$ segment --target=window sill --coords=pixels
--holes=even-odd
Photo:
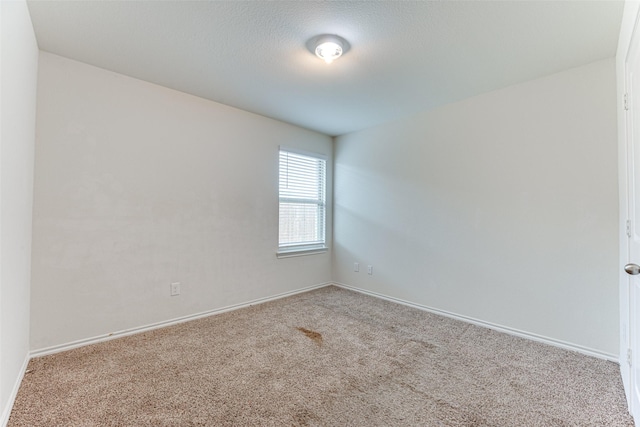
[[[328,247],[321,247],[319,248],[295,249],[288,249],[279,250],[276,254],[277,258],[284,258],[302,256],[320,254],[328,252]]]

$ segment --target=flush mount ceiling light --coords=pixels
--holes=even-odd
[[[328,64],[332,63],[336,59],[348,51],[350,47],[349,43],[342,37],[335,35],[323,34],[325,35],[319,35],[309,40],[306,45],[309,51],[313,53]]]

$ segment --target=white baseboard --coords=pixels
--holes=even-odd
[[[27,354],[15,382],[10,395],[8,399],[0,417],[0,426],[5,427],[7,426],[11,413],[12,409],[20,387],[21,383],[23,379],[31,356]]]
[[[238,309],[275,300],[332,285],[422,310],[491,329],[501,332],[562,348],[590,356],[619,363],[619,359],[617,355],[559,340],[485,321],[412,302],[337,282],[327,282],[259,299],[194,314],[151,324],[102,335],[41,349],[31,351],[29,357],[39,357],[109,340],[152,330]]]
[[[444,316],[501,332],[569,350],[590,356],[614,362],[619,364],[619,359],[617,355],[612,354],[567,342],[508,327],[462,315],[419,304],[356,287],[336,282],[332,285],[342,288],[404,305],[425,311]]]
[[[334,282],[326,282],[279,294],[211,310],[142,326],[123,330],[107,334],[96,336],[67,343],[30,351],[30,357],[33,358],[43,356],[73,349],[88,345],[102,342],[117,338],[136,334],[193,320],[243,308],[253,305],[260,304],[313,290],[332,285]]]
[[[0,426],[6,426],[16,397],[28,363],[31,358],[39,357],[109,340],[152,330],[247,307],[253,305],[260,304],[332,285],[396,303],[458,320],[512,335],[577,352],[586,355],[619,363],[618,357],[612,354],[543,336],[496,324],[423,305],[337,282],[328,282],[254,300],[164,321],[89,338],[68,343],[31,351],[24,361],[22,370],[0,419]]]

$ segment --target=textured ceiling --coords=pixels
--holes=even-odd
[[[332,135],[340,135],[489,91],[615,55],[623,5],[621,1],[473,1],[374,2],[240,1],[28,1],[29,7],[40,49],[205,98]],[[308,39],[322,33],[335,33],[349,40],[352,49],[343,57],[328,66],[304,47]]]

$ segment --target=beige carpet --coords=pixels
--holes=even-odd
[[[329,287],[265,304],[32,360],[15,403],[8,426],[346,426],[632,426],[616,364],[500,333],[334,287]]]

